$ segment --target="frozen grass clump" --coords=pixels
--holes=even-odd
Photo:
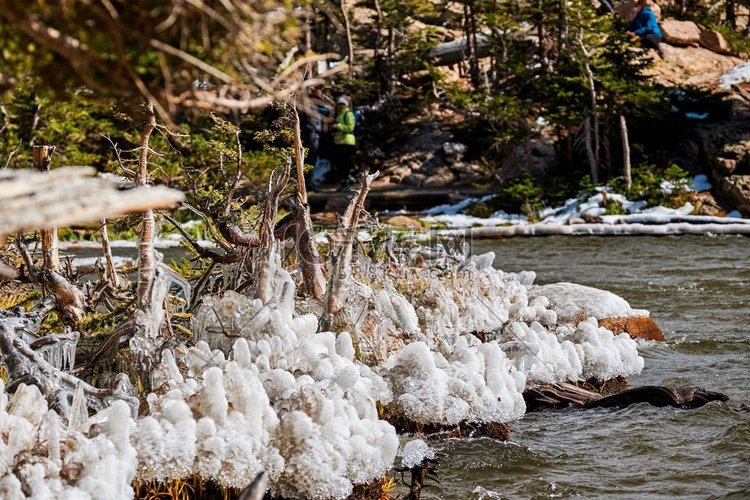
[[[446,347],[446,355],[431,351],[424,342],[416,342],[408,345],[387,361],[385,378],[389,381],[399,413],[410,420],[421,424],[454,425],[463,422],[507,422],[522,416],[525,410],[522,392],[526,380],[522,373],[515,372],[496,342],[470,346],[465,337],[461,337],[454,346]]]
[[[605,328],[599,327],[596,318],[591,317],[575,326],[565,325],[558,328],[557,335],[561,341],[572,341],[582,365],[582,378],[587,379],[593,378],[604,381],[619,377],[627,377],[641,373],[644,366],[644,359],[638,355],[636,342],[626,333],[615,335]]]
[[[4,437],[0,442],[0,498],[11,500],[27,498],[27,494],[34,498],[103,498],[122,499],[134,497],[131,483],[136,473],[136,452],[129,441],[133,427],[129,406],[119,400],[92,417],[81,422],[67,421],[48,408],[46,400],[37,387],[20,384],[12,398],[8,401],[3,383],[0,379],[0,433]]]
[[[283,469],[283,460],[276,449],[270,446],[271,435],[278,426],[279,420],[269,401],[255,367],[241,367],[236,361],[226,361],[204,343],[199,343],[196,347],[190,348],[181,361],[182,366],[191,367],[192,374],[183,376],[171,351],[164,350],[154,381],[155,392],[148,395],[149,415],[139,421],[134,440],[140,461],[139,478],[147,480],[167,481],[197,475],[226,486],[242,487],[261,470],[265,470],[272,479],[277,478]],[[213,357],[216,363],[204,362]]]

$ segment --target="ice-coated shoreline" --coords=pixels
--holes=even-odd
[[[631,201],[621,194],[609,192],[600,187],[595,194],[581,196],[567,200],[562,206],[543,209],[538,215],[539,221],[533,222],[523,215],[498,211],[487,217],[476,217],[464,213],[472,203],[488,202],[493,196],[476,199],[467,199],[452,205],[442,205],[426,211],[420,219],[425,224],[438,224],[447,228],[437,232],[445,235],[460,234],[479,239],[525,236],[546,236],[557,235],[580,236],[645,236],[729,234],[736,235],[750,235],[750,219],[743,219],[738,211],[732,212],[725,217],[693,215],[694,206],[688,202],[679,208],[649,207],[643,201]],[[708,190],[711,186],[704,175],[697,175],[686,190],[698,192]],[[607,200],[617,202],[626,213],[621,215],[607,215],[604,205]],[[661,189],[670,193],[675,187],[665,181]]]
[[[165,349],[151,375],[153,392],[147,396],[148,412],[133,420],[124,404],[118,403],[92,416],[82,414],[68,422],[49,410],[45,399],[35,387],[20,386],[9,402],[0,399],[0,433],[9,439],[0,441],[1,498],[130,498],[132,481],[166,481],[199,476],[225,486],[243,487],[262,469],[268,473],[272,493],[287,498],[346,498],[356,485],[372,482],[391,470],[398,457],[409,463],[430,453],[421,443],[407,444],[400,453],[397,431],[378,411],[378,402],[400,417],[418,423],[448,426],[463,423],[513,422],[526,412],[522,392],[528,383],[627,377],[641,372],[644,362],[628,334],[615,335],[599,326],[595,316],[603,313],[582,301],[587,318],[573,323],[559,296],[590,294],[597,305],[605,292],[564,283],[545,296],[544,287],[535,287],[533,273],[508,273],[492,268],[493,254],[412,265],[375,264],[363,256],[354,263],[344,311],[333,325],[341,333],[319,332],[316,305],[296,300],[294,277],[276,261],[273,267],[273,297],[265,303],[250,296],[227,291],[222,297],[205,297],[192,322],[195,344]],[[610,293],[604,312],[619,316],[644,314]]]

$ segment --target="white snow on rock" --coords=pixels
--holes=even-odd
[[[720,77],[719,83],[719,87],[723,89],[729,89],[734,85],[750,81],[750,62],[734,67]]]
[[[601,217],[603,226],[640,223],[649,224],[669,225],[671,230],[680,229],[675,226],[677,222],[697,224],[727,223],[739,221],[728,221],[726,217],[711,217],[692,215],[695,207],[689,202],[676,209],[659,206],[647,206],[646,201],[631,201],[621,194],[609,191],[604,187],[599,186],[594,194],[583,194],[575,198],[568,199],[562,206],[545,208],[538,213],[539,222],[531,223],[526,216],[498,211],[486,218],[471,216],[464,213],[468,207],[477,202],[487,201],[487,197],[480,199],[466,199],[454,205],[443,205],[427,210],[420,219],[427,224],[441,224],[449,229],[472,228],[488,228],[497,227],[516,230],[511,232],[520,235],[533,235],[534,231],[525,229],[535,226],[547,226],[544,234],[550,234],[552,227],[561,227],[560,234],[569,234],[561,228],[568,225],[582,225],[584,216]],[[664,181],[661,186],[664,193],[668,194],[677,190],[700,192],[710,190],[711,186],[705,175],[699,175],[685,182]],[[605,201],[613,201],[618,203],[627,215],[606,215]],[[611,234],[628,234],[624,228],[612,228]]]
[[[558,321],[567,323],[590,317],[600,319],[610,317],[648,316],[649,312],[645,310],[632,309],[625,299],[607,291],[573,283],[563,282],[534,287],[529,292],[529,297],[544,297],[549,301],[550,307],[556,311],[558,317]]]

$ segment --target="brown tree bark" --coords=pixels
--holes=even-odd
[[[58,234],[56,226],[41,231],[42,240],[43,268],[60,272],[61,266],[59,257]],[[34,167],[41,172],[49,172],[53,153],[55,150],[55,146],[42,145],[33,147],[33,159]]]
[[[106,218],[101,218],[100,223],[101,225],[100,230],[103,252],[105,260],[105,276],[108,282],[114,287],[118,287],[118,276],[113,261],[112,253],[107,232],[107,223]]]
[[[138,245],[138,269],[137,300],[139,308],[145,307],[156,268],[156,262],[154,249],[155,221],[153,210],[149,209],[143,213],[141,230]],[[145,106],[147,114],[146,122],[141,133],[138,166],[136,177],[136,186],[146,186],[149,179],[148,171],[149,139],[156,126],[156,122],[153,105],[149,103]]]
[[[632,188],[631,161],[630,149],[628,132],[626,119],[624,115],[620,115],[619,120],[622,145],[623,163],[623,168],[628,190]]]
[[[295,236],[296,243],[295,247],[306,290],[309,295],[316,299],[322,298],[326,291],[326,281],[322,271],[319,254],[313,233],[304,174],[304,166],[299,116],[295,109],[294,113],[295,119],[294,137],[295,141],[295,157],[297,181],[297,214],[295,218]]]

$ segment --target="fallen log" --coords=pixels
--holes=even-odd
[[[673,389],[661,386],[645,386],[628,389],[609,395],[603,396],[596,392],[587,390],[568,383],[558,383],[549,385],[538,386],[527,388],[523,395],[527,406],[527,411],[533,411],[548,408],[563,408],[571,405],[585,409],[600,408],[624,407],[640,403],[647,403],[657,407],[669,406],[686,409],[698,408],[712,401],[726,401],[730,398],[723,393],[708,391],[698,387],[685,387]]]
[[[657,407],[671,406],[686,409],[698,408],[712,401],[727,401],[729,397],[719,392],[707,391],[698,387],[684,387],[675,389],[659,386],[645,386],[625,390],[618,393],[602,397],[586,404],[584,408],[600,408],[623,407],[639,403],[647,403]]]
[[[687,235],[739,235],[750,236],[750,224],[741,223],[735,224],[704,224],[674,223],[659,225],[638,224],[574,224],[570,225],[548,224],[535,224],[508,226],[484,227],[438,231],[437,235],[443,237],[462,237],[474,239],[496,239],[526,236],[664,236]]]
[[[468,58],[469,54],[468,37],[463,37],[456,40],[439,44],[426,52],[425,57],[433,64],[437,66],[442,66],[456,64]],[[493,40],[489,33],[478,33],[476,36],[476,44],[477,54],[479,58],[485,57],[489,55],[489,50],[492,45]]]
[[[26,170],[0,170],[0,236],[39,229],[96,221],[101,218],[142,211],[151,208],[170,208],[183,199],[182,192],[161,186],[121,190],[115,181],[96,176],[96,170],[91,167],[63,167],[43,173]]]

